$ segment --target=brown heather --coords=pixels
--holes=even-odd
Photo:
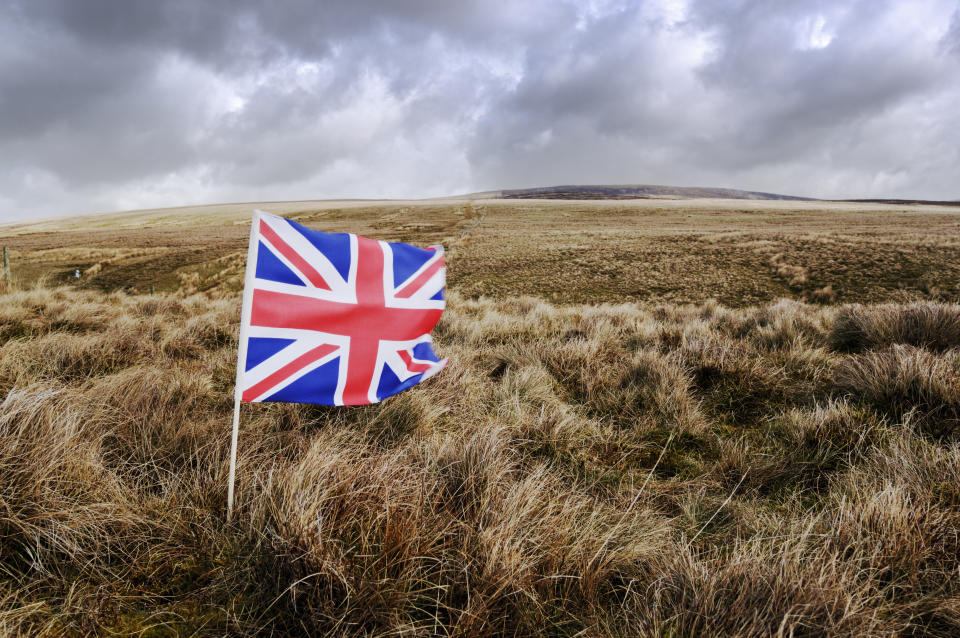
[[[455,295],[436,335],[452,367],[427,383],[370,408],[342,409],[286,404],[243,405],[237,514],[231,525],[224,518],[239,299],[181,295],[147,296],[40,288],[0,296],[0,633],[7,635],[329,635],[840,636],[960,636],[960,306],[935,302],[828,307],[786,300],[737,310],[718,305],[555,305],[530,297],[468,299]]]

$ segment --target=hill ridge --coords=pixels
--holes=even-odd
[[[644,199],[667,198],[775,200],[806,201],[818,201],[813,198],[757,191],[712,187],[696,187],[642,184],[627,184],[611,185],[598,184],[594,185],[561,185],[515,189],[505,189],[467,194],[463,197],[480,198],[513,199]]]

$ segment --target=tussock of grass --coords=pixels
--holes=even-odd
[[[862,400],[897,419],[905,419],[910,415],[915,416],[923,429],[937,436],[955,436],[960,428],[960,359],[956,350],[944,355],[905,345],[895,345],[884,350],[850,357],[839,365],[836,374],[837,387],[851,396]]]
[[[899,344],[913,345],[935,351],[944,351],[960,346],[960,306],[955,304],[925,303],[927,304],[862,306],[856,305],[843,308],[837,315],[829,337],[831,346],[842,352],[858,352]]]
[[[42,289],[5,294],[0,303],[0,631],[6,634],[538,635],[654,636],[957,635],[960,631],[960,451],[955,438],[960,402],[949,305],[828,308],[789,301],[735,311],[718,304],[557,306],[529,297],[501,301],[453,297],[437,332],[452,366],[431,381],[370,408],[343,409],[283,404],[243,405],[237,517],[231,526],[224,519],[238,300],[183,296],[151,297]]]

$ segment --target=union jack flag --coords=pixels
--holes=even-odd
[[[442,246],[423,249],[408,244],[377,241],[352,234],[333,234],[312,230],[292,221],[255,210],[248,255],[243,304],[237,378],[237,397],[244,402],[276,401],[342,405],[372,404],[410,387],[440,371],[448,363],[434,354],[430,333],[444,310],[445,267]]]

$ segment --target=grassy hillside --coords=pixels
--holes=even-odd
[[[557,303],[636,302],[702,303],[712,298],[732,308],[773,302],[784,297],[819,303],[960,300],[960,207],[780,201],[712,200],[568,201],[554,200],[437,200],[416,202],[295,202],[259,205],[322,230],[355,232],[376,238],[453,247],[449,284],[467,297],[534,295]],[[214,295],[231,294],[239,290],[252,205],[229,205],[178,210],[149,211],[0,227],[1,242],[11,248],[15,275],[24,286],[44,278],[50,285],[67,283],[107,291],[122,289],[133,292],[196,290]],[[77,268],[83,273],[78,283],[72,279]]]
[[[747,208],[692,202],[621,208],[620,203],[433,203],[289,211],[314,226],[424,242],[455,238],[481,216],[484,220],[451,252],[449,309],[437,329],[438,349],[453,362],[441,375],[378,406],[348,409],[282,404],[243,405],[237,517],[225,522],[226,477],[239,302],[235,282],[246,232],[239,212],[171,228],[143,214],[123,230],[79,226],[50,237],[24,226],[3,241],[15,242],[21,289],[0,296],[0,629],[6,635],[266,635],[956,636],[960,629],[960,316],[953,214],[934,208],[817,208],[804,202]],[[49,270],[85,257],[90,263],[80,285],[53,287]],[[30,288],[25,262],[47,276],[47,287]]]

